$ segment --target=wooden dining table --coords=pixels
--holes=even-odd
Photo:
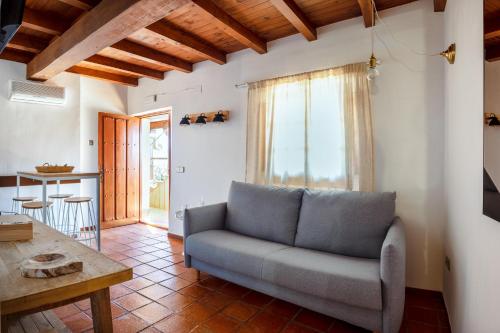
[[[72,303],[90,297],[94,332],[113,332],[109,288],[113,285],[132,279],[132,269],[112,259],[37,221],[33,221],[33,239],[29,241],[20,241],[0,242],[0,299],[1,333],[8,332],[8,326],[10,322],[21,316],[42,311]],[[26,278],[22,276],[20,267],[22,262],[36,255],[49,253],[59,253],[71,256],[76,260],[83,262],[83,271],[52,278]]]

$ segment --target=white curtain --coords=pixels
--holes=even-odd
[[[366,191],[373,191],[373,153],[371,109],[369,85],[366,78],[366,64],[353,64],[342,67],[262,81],[250,84],[248,96],[247,165],[247,181],[259,184],[268,184],[317,188],[329,188]]]

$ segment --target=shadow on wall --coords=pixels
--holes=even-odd
[[[500,194],[496,185],[486,170],[487,169],[483,169],[483,190],[484,188],[483,197],[483,213],[488,216],[500,222]]]

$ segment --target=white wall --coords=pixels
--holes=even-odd
[[[500,188],[500,127],[491,127],[485,124],[484,129],[484,165],[490,176],[496,185]],[[486,113],[494,113],[500,116],[500,62],[485,62],[485,78],[484,109]]]
[[[63,73],[47,83],[66,87],[67,100],[65,106],[53,106],[14,102],[8,101],[9,89],[9,80],[25,80],[26,65],[0,59],[0,175],[15,175],[17,171],[23,170],[27,171],[34,170],[34,166],[47,162],[51,163],[75,165],[78,169],[80,165],[79,146],[79,130],[80,114],[79,110],[80,96],[80,83],[77,75]],[[15,194],[15,188],[0,188],[0,210],[11,210],[11,199]],[[22,187],[21,196],[42,196],[39,186]],[[78,193],[80,187],[73,185],[63,185],[61,190],[73,193]],[[55,186],[49,186],[49,194],[55,190]]]
[[[174,218],[174,213],[185,205],[198,206],[203,201],[207,204],[225,201],[231,180],[244,180],[245,170],[246,110],[246,89],[235,89],[235,84],[368,60],[370,53],[370,31],[363,26],[361,17],[321,28],[317,42],[308,43],[300,34],[269,43],[269,52],[263,56],[247,50],[230,55],[226,65],[221,66],[208,62],[196,64],[192,74],[169,72],[164,81],[141,80],[139,88],[129,88],[129,113],[138,113],[146,110],[169,106],[173,107],[172,146],[172,167],[185,166],[187,171],[182,174],[172,173],[172,184],[170,224],[171,233],[182,234],[182,223]],[[443,172],[443,72],[442,59],[417,56],[397,46],[379,26],[381,33],[389,43],[394,54],[405,61],[415,72],[392,60],[378,42],[376,52],[383,62],[382,75],[376,82],[374,98],[374,130],[376,149],[376,174],[378,191],[398,191],[397,211],[406,223],[408,237],[408,285],[423,288],[440,290],[442,286],[442,231],[444,223]],[[443,48],[442,34],[443,24],[442,14],[433,13],[432,0],[424,0],[382,12],[383,16],[398,38],[404,40],[418,50],[433,53]],[[191,126],[186,128],[177,125],[184,114],[214,111],[220,109],[231,110],[231,121],[219,126],[208,125],[204,127]],[[153,94],[161,94],[154,105],[145,106],[143,98]]]
[[[446,254],[451,258],[451,272],[445,271],[444,292],[453,332],[458,333],[483,332],[500,332],[500,317],[497,312],[500,305],[500,268],[498,261],[500,250],[500,224],[482,214],[483,127],[483,1],[456,0],[448,2],[445,14],[446,43],[457,42],[457,60],[454,66],[446,66],[445,78],[446,140],[446,157],[445,166],[448,222],[446,226]]]

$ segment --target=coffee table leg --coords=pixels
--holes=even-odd
[[[109,288],[99,290],[91,295],[91,304],[92,314],[93,320],[94,332],[99,333],[104,333],[113,332],[112,321],[111,309],[110,302],[110,293]]]

